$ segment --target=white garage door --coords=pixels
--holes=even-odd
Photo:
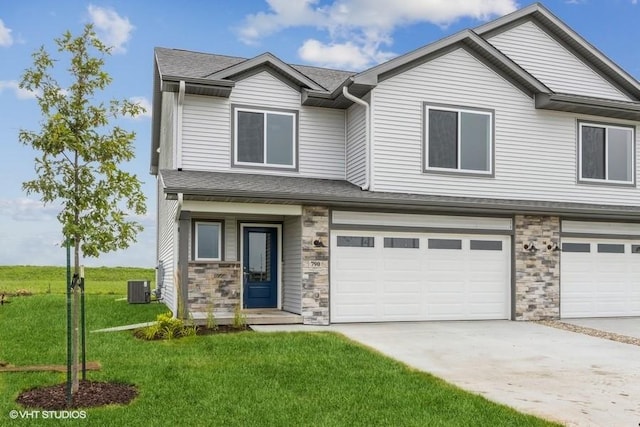
[[[333,231],[331,238],[331,286],[330,305],[332,322],[417,321],[430,320],[508,319],[510,311],[510,236],[458,235],[353,231]]]
[[[640,316],[640,242],[634,242],[618,240],[590,239],[563,239],[561,258],[561,318]]]

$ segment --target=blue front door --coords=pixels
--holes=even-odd
[[[244,289],[243,299],[245,308],[277,308],[278,265],[277,260],[277,228],[271,227],[245,227],[243,234],[243,257]]]

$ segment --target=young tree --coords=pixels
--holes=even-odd
[[[98,39],[91,25],[87,25],[80,36],[75,37],[68,31],[55,40],[58,54],[69,61],[66,70],[57,69],[64,64],[48,53],[43,46],[33,54],[33,65],[24,72],[19,86],[35,93],[42,114],[41,129],[37,132],[23,130],[19,131],[19,141],[39,152],[35,160],[36,178],[22,184],[27,194],[38,193],[45,204],[57,202],[62,206],[57,217],[61,224],[65,241],[70,240],[74,248],[73,270],[78,273],[82,257],[97,257],[102,253],[127,248],[134,240],[143,227],[131,218],[131,214],[142,214],[146,212],[145,199],[138,176],[122,171],[118,165],[134,158],[133,142],[136,134],[109,123],[121,116],[134,117],[144,111],[142,107],[127,100],[112,100],[107,103],[99,101],[99,95],[113,80],[103,69],[105,55],[110,55],[110,49]],[[73,294],[72,337],[72,393],[77,392],[79,384],[78,325],[79,289],[75,286]],[[64,75],[69,84],[63,87],[54,75],[56,70]]]

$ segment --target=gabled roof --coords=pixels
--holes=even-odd
[[[354,76],[352,80],[356,84],[374,85],[391,76],[396,75],[427,61],[443,52],[459,47],[464,48],[477,55],[497,71],[505,75],[514,83],[529,92],[530,95],[541,92],[550,92],[550,89],[489,43],[471,30],[467,29],[398,57],[369,69]]]
[[[155,48],[155,63],[153,116],[158,117],[161,105],[159,93],[163,91],[177,91],[181,80],[186,82],[186,93],[229,97],[237,79],[258,71],[267,70],[301,91],[301,105],[337,108],[347,108],[353,103],[342,95],[342,88],[347,86],[353,95],[361,97],[382,81],[460,47],[473,55],[535,100],[536,108],[566,111],[611,117],[640,120],[640,83],[575,32],[539,3],[536,3],[471,30],[464,30],[359,73],[308,66],[287,64],[268,52],[251,59],[164,48]],[[534,76],[492,45],[487,39],[531,19],[545,31],[549,32],[575,55],[628,95],[634,101],[627,102],[569,94],[556,93]],[[152,140],[152,172],[157,172],[157,152],[159,133],[159,120],[154,120]]]
[[[155,47],[155,57],[159,74],[164,80],[168,77],[176,79],[199,80],[206,82],[218,82],[224,80],[232,81],[236,77],[259,67],[268,67],[295,82],[304,87],[314,90],[332,92],[343,84],[355,72],[292,64],[287,64],[272,54],[268,52],[250,59],[246,58],[212,54],[175,49]]]
[[[593,67],[610,80],[618,85],[634,98],[640,102],[640,83],[562,21],[540,3],[535,3],[475,28],[474,32],[486,39],[507,30],[520,23],[527,20],[533,20],[539,25],[565,44],[575,54]]]

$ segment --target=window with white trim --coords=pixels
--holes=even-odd
[[[630,184],[634,181],[635,158],[634,137],[634,129],[630,127],[583,122],[579,122],[578,138],[579,164],[579,180],[589,182],[604,182]]]
[[[239,107],[235,107],[233,111],[234,117],[234,164],[238,165],[289,168],[295,168],[297,159],[297,111],[281,111],[267,110]]]
[[[425,165],[427,170],[455,171],[488,174],[493,173],[493,112],[489,110],[482,110],[425,105],[424,119],[425,127]]]
[[[222,241],[221,222],[199,221],[195,223],[195,233],[194,260],[211,261],[220,261],[221,257]]]

